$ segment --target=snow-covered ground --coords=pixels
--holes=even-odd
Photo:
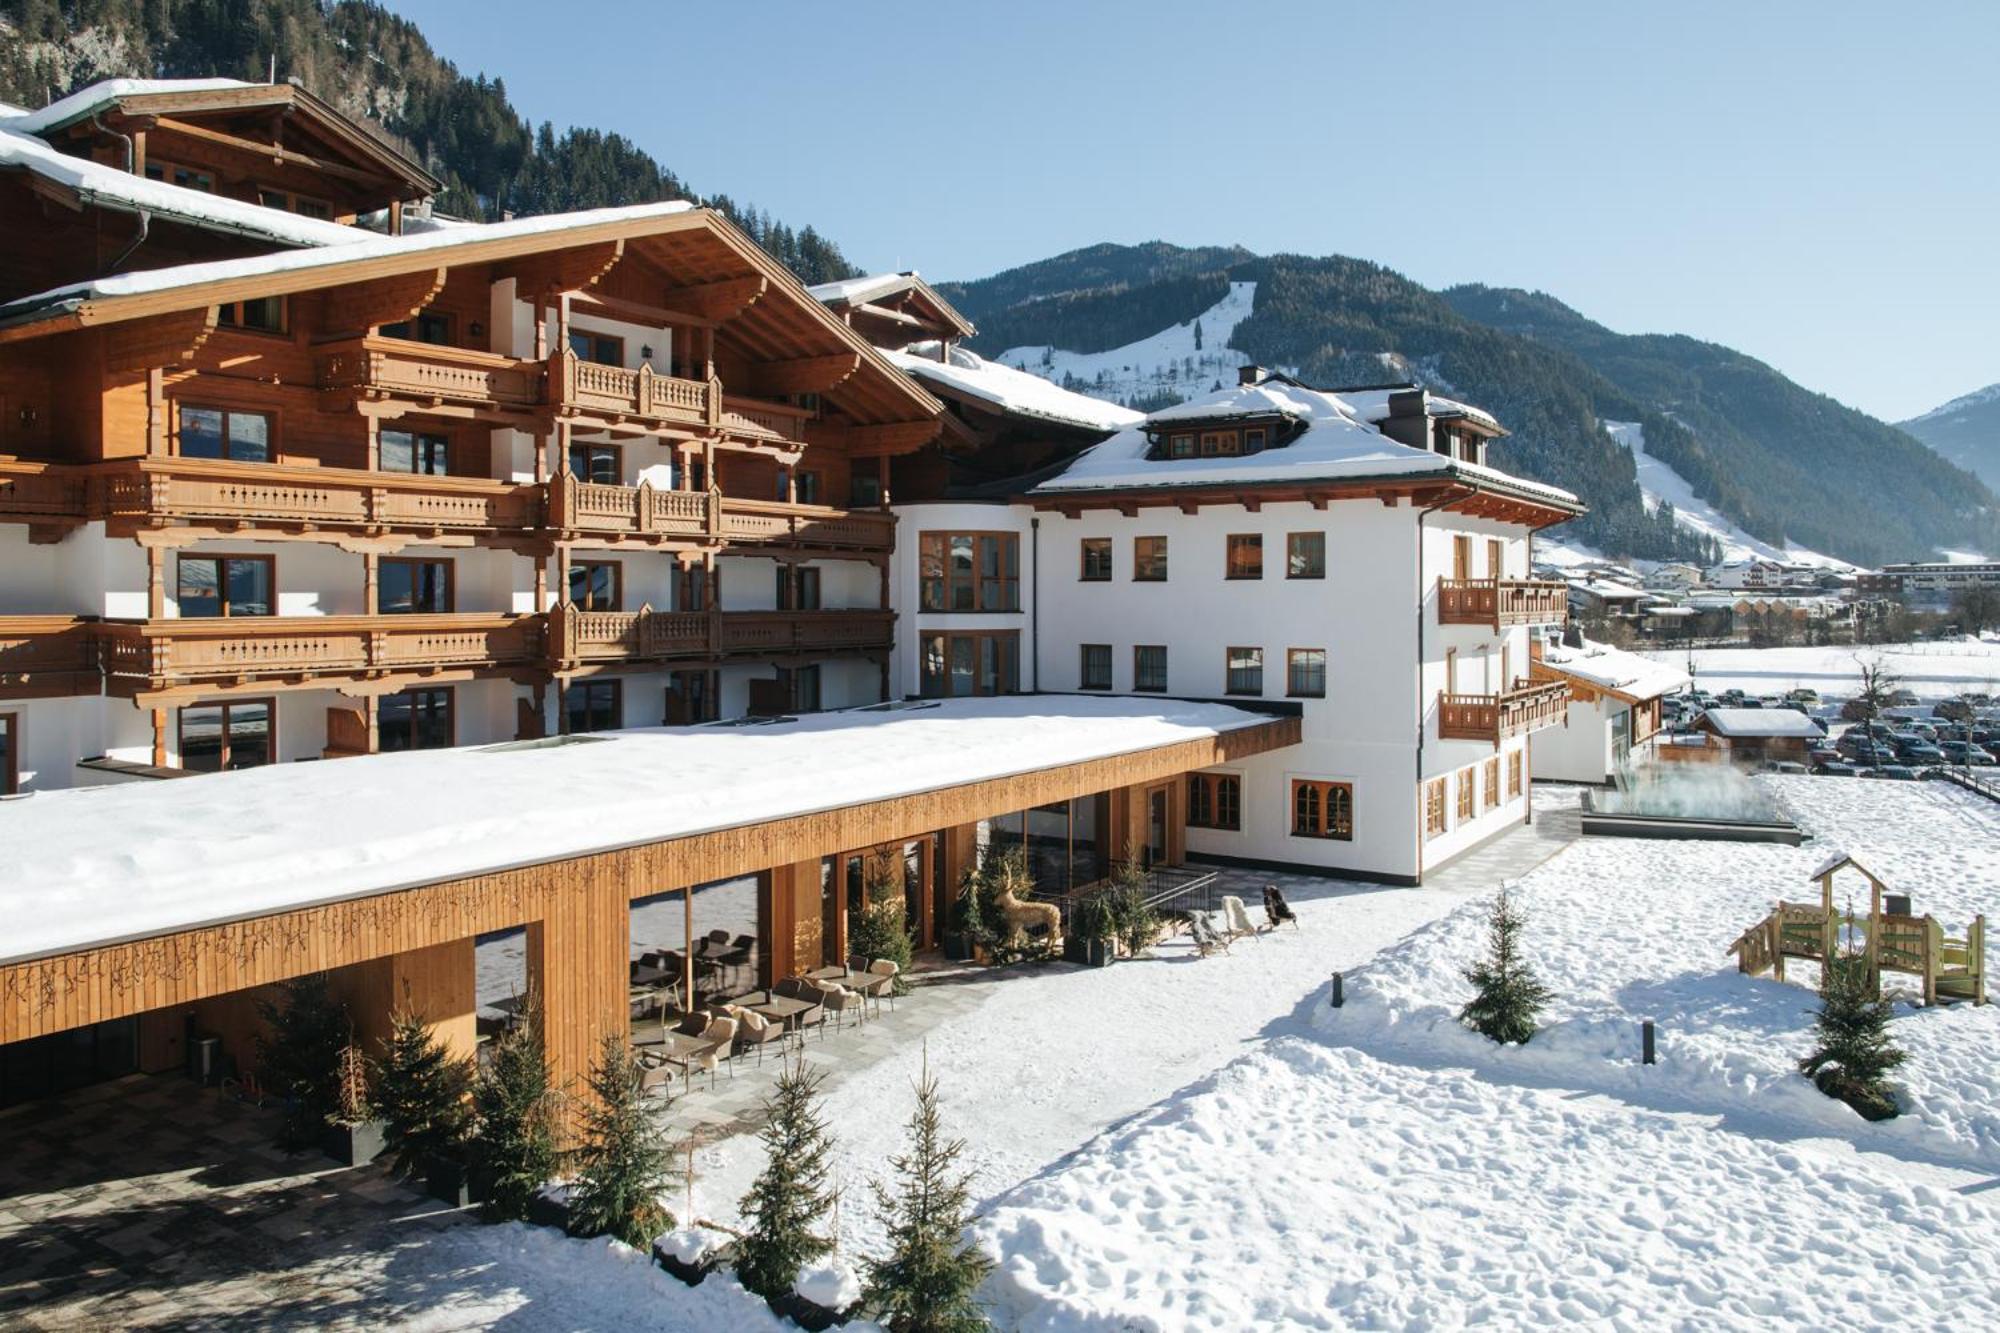
[[[1705,536],[1713,536],[1722,546],[1725,560],[1739,560],[1753,557],[1847,568],[1845,563],[1792,544],[1780,548],[1750,535],[1712,505],[1697,496],[1692,485],[1663,460],[1647,453],[1642,423],[1605,420],[1602,424],[1609,435],[1632,452],[1643,502],[1650,512],[1663,501],[1673,504],[1678,525]]]
[[[1253,312],[1256,282],[1232,282],[1223,299],[1191,320],[1170,327],[1141,340],[1102,352],[1079,353],[1041,345],[1011,347],[993,359],[1004,365],[1036,374],[1076,391],[1128,405],[1170,393],[1184,399],[1198,397],[1221,385],[1235,384],[1239,367],[1250,362],[1246,355],[1227,346],[1236,326]]]
[[[1967,640],[1929,643],[1765,648],[1724,648],[1656,651],[1646,655],[1684,667],[1692,655],[1697,688],[1714,692],[1736,687],[1752,694],[1779,694],[1800,687],[1814,688],[1825,698],[1852,696],[1859,688],[1861,662],[1880,663],[1906,688],[1925,700],[1939,700],[1967,692],[2000,693],[2000,643]]]

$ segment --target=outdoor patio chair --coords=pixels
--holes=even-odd
[[[865,1020],[866,995],[860,991],[837,984],[832,984],[823,988],[823,1004],[827,1011],[833,1015],[836,1027],[841,1025],[841,1015],[851,1012],[855,1013],[857,1022]]]
[[[764,1054],[764,1047],[775,1042],[781,1044],[791,1035],[783,1024],[766,1018],[752,1010],[733,1005],[728,1011],[738,1024],[735,1041],[737,1055],[755,1047],[760,1065]]]
[[[878,959],[869,963],[867,970],[872,977],[879,980],[871,980],[868,984],[876,1000],[887,998],[893,1012],[895,995],[895,983],[900,970],[898,964],[892,960]]]
[[[732,1049],[737,1029],[736,1019],[725,1016],[715,1016],[700,1035],[706,1048],[688,1057],[690,1070],[704,1070],[711,1075],[711,1090],[715,1085],[715,1072],[719,1063],[727,1058]],[[729,1070],[733,1079],[733,1064]]]
[[[639,1091],[641,1098],[647,1098],[656,1095],[665,1095],[670,1091],[675,1073],[672,1067],[662,1061],[655,1063],[644,1063],[642,1058],[643,1065],[640,1078]]]
[[[1239,935],[1254,936],[1258,933],[1248,914],[1242,898],[1234,895],[1225,895],[1222,900],[1226,928],[1228,933],[1232,938]]]
[[[719,961],[725,966],[732,968],[740,968],[748,965],[754,953],[757,941],[755,935],[737,935]]]
[[[783,998],[803,1001],[813,1005],[811,1009],[801,1012],[792,1022],[802,1036],[805,1026],[817,1026],[823,1039],[825,1018],[824,993],[818,986],[803,978],[794,977],[781,980],[773,987],[774,993]]]
[[[1265,911],[1270,927],[1275,930],[1281,923],[1290,922],[1296,930],[1300,928],[1296,914],[1290,907],[1276,884],[1267,884],[1263,890],[1263,901]]]
[[[1229,952],[1229,941],[1214,925],[1207,911],[1195,910],[1189,913],[1189,933],[1199,956],[1205,957],[1217,950]]]

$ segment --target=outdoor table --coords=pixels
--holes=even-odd
[[[692,1059],[708,1051],[712,1044],[699,1038],[665,1029],[651,1037],[634,1039],[632,1046],[643,1049],[658,1048],[663,1059],[668,1063],[681,1065],[684,1075],[684,1088],[691,1090]]]
[[[814,1002],[777,997],[764,992],[758,992],[744,998],[740,1003],[747,1008],[792,1029],[800,1016],[818,1007]]]
[[[829,965],[806,974],[807,979],[815,981],[832,981],[841,982],[854,975],[848,968],[838,965]]]

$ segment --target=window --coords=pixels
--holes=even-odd
[[[618,563],[609,561],[575,561],[570,564],[568,586],[568,600],[577,610],[598,611],[616,611],[622,608],[622,568]]]
[[[1262,575],[1262,534],[1231,534],[1226,539],[1226,579],[1260,579]]]
[[[1287,579],[1323,579],[1325,575],[1325,534],[1321,532],[1300,532],[1287,535]]]
[[[1139,645],[1134,647],[1134,680],[1133,689],[1138,692],[1165,692],[1168,686],[1167,647],[1160,645]]]
[[[569,348],[580,361],[589,362],[612,366],[623,366],[625,361],[623,339],[615,336],[572,330],[569,335]]]
[[[1510,798],[1521,796],[1523,773],[1522,751],[1516,750],[1508,755],[1508,770],[1507,791]]]
[[[13,795],[18,791],[19,767],[18,719],[16,714],[0,714],[0,795]]]
[[[181,768],[197,772],[218,772],[266,765],[275,761],[274,725],[275,703],[271,698],[182,707],[179,714],[179,751]]]
[[[1079,688],[1086,690],[1108,690],[1112,688],[1112,650],[1109,644],[1082,644],[1080,648],[1080,665]]]
[[[1349,841],[1353,838],[1352,784],[1309,780],[1294,780],[1292,785],[1293,803],[1292,835],[1297,836]]]
[[[413,321],[402,321],[380,326],[379,332],[382,336],[443,346],[452,344],[451,321],[448,315],[426,312],[418,314]]]
[[[1484,806],[1489,809],[1496,807],[1500,804],[1500,762],[1497,756],[1484,761]]]
[[[699,458],[690,458],[685,465],[686,489],[695,492],[705,492],[710,489],[707,465],[705,461]]]
[[[259,202],[265,207],[294,213],[301,216],[324,220],[329,220],[333,214],[330,205],[323,201],[279,190],[259,189]]]
[[[667,725],[680,725],[704,722],[714,719],[714,698],[709,672],[704,670],[680,670],[669,673],[669,683],[666,694],[665,719]]]
[[[1080,581],[1110,581],[1113,576],[1112,540],[1106,537],[1082,538]]]
[[[1265,428],[1248,428],[1243,433],[1243,454],[1250,454],[1261,452],[1265,447],[1267,435]]]
[[[1289,649],[1288,654],[1287,694],[1291,697],[1316,698],[1324,697],[1326,692],[1326,652],[1322,649]]]
[[[1490,579],[1500,579],[1504,572],[1504,546],[1500,539],[1487,539],[1487,566],[1486,577]]]
[[[1232,647],[1226,649],[1226,693],[1233,695],[1261,695],[1263,691],[1263,651],[1261,647]]]
[[[675,608],[682,611],[696,612],[706,609],[709,589],[709,571],[705,567],[693,566],[680,571],[678,582],[678,595]]]
[[[1141,536],[1134,538],[1134,554],[1133,581],[1166,581],[1168,577],[1168,539],[1164,536]]]
[[[181,555],[177,567],[177,601],[179,614],[186,619],[239,616],[269,616],[273,614],[274,557],[267,556],[205,556]]]
[[[1017,689],[1019,642],[1016,630],[985,633],[927,634],[921,638],[921,694],[927,698],[985,696],[1014,693]]]
[[[1235,456],[1240,453],[1239,435],[1235,430],[1202,432],[1200,436],[1200,452],[1202,457]]]
[[[816,610],[821,608],[821,570],[810,566],[788,566],[781,563],[776,567],[776,606],[782,610]]]
[[[794,499],[796,503],[808,505],[818,505],[822,503],[822,481],[821,474],[815,471],[798,471],[793,474]]]
[[[1424,787],[1424,825],[1426,838],[1443,834],[1446,830],[1446,802],[1445,779],[1439,778],[1426,783]]]
[[[922,611],[1002,612],[1019,610],[1019,543],[1017,534],[925,532],[919,538],[919,561]]]
[[[221,304],[217,308],[217,323],[219,327],[240,329],[257,332],[280,333],[285,332],[285,297],[266,297]]]
[[[450,438],[441,434],[419,433],[398,429],[384,429],[379,432],[380,471],[428,475],[448,475]]]
[[[621,682],[614,680],[593,680],[572,683],[564,691],[563,702],[567,733],[575,734],[614,729],[620,726],[622,713]]]
[[[620,485],[622,473],[619,447],[610,445],[586,445],[572,444],[568,451],[569,470],[578,481],[594,484]]]
[[[382,558],[378,566],[378,611],[383,614],[442,614],[452,612],[454,599],[453,561],[446,559]]]
[[[1469,767],[1460,771],[1457,776],[1457,817],[1460,822],[1470,821],[1475,816],[1475,770]]]
[[[778,679],[787,701],[787,711],[795,713],[819,711],[821,707],[820,668],[817,663],[800,667],[778,669]]]
[[[1195,456],[1195,437],[1191,434],[1175,434],[1170,437],[1168,455],[1172,458],[1187,458]]]
[[[178,412],[178,451],[182,457],[264,462],[270,461],[271,417],[262,413],[183,405]]]
[[[168,182],[182,188],[191,189],[209,193],[215,193],[214,177],[211,173],[156,160],[150,160],[145,165],[144,174],[147,179]]]
[[[454,744],[453,690],[447,686],[407,690],[382,697],[378,706],[378,741],[380,752],[392,752],[449,748]]]
[[[878,506],[882,501],[882,485],[879,477],[872,475],[858,475],[850,478],[849,488],[850,494],[850,506],[855,508]]]
[[[1240,830],[1240,780],[1236,775],[1222,774],[1192,773],[1188,775],[1186,824],[1191,827]]]

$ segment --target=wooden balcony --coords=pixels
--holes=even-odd
[[[790,404],[726,394],[722,401],[722,429],[731,436],[794,451],[804,446],[804,424],[811,416],[811,411]]]
[[[1496,695],[1440,693],[1438,725],[1439,738],[1481,741],[1497,746],[1505,740],[1563,722],[1570,692],[1566,682],[1532,683],[1518,681],[1509,691]]]
[[[773,543],[885,553],[893,548],[895,524],[893,516],[880,511],[835,509],[827,507],[742,499],[722,496],[720,537],[731,544]]]
[[[543,363],[491,353],[378,336],[364,336],[319,345],[317,379],[322,394],[340,401],[387,400],[410,403],[420,409],[450,407],[477,417],[502,419],[541,409],[546,405],[548,368]]]
[[[624,487],[583,482],[563,473],[547,482],[547,523],[560,534],[642,542],[686,541],[731,546],[780,545],[885,554],[894,547],[894,518],[887,513],[747,499],[711,493]]]
[[[659,374],[646,365],[634,370],[580,360],[566,347],[551,356],[546,369],[550,403],[566,416],[605,426],[656,425],[704,432],[721,426],[723,417],[720,380],[698,381]]]
[[[564,604],[548,612],[548,643],[559,668],[592,663],[645,662],[888,650],[893,644],[893,613],[879,610],[849,610],[742,612],[660,612],[647,607],[631,612],[582,611]]]
[[[272,529],[302,533],[324,530],[376,533],[397,532],[433,538],[455,534],[488,535],[522,531],[540,525],[541,497],[538,487],[483,478],[451,477],[161,457],[107,467],[93,477],[99,499],[93,508],[115,524],[212,526],[225,531]]]
[[[1559,581],[1495,579],[1448,579],[1440,579],[1438,610],[1440,623],[1488,626],[1496,630],[1513,626],[1565,623],[1567,616],[1567,585]]]
[[[115,693],[155,693],[181,686],[255,685],[260,686],[307,685],[326,678],[420,678],[450,673],[455,677],[497,669],[539,668],[545,663],[541,617],[492,614],[356,616],[194,618],[102,623],[96,626],[107,683]]]
[[[31,542],[48,543],[60,540],[65,533],[83,523],[88,515],[88,483],[82,470],[70,465],[0,459],[0,520],[28,523]]]
[[[101,688],[96,623],[80,617],[60,616],[0,616],[0,699],[46,698],[98,694]]]

